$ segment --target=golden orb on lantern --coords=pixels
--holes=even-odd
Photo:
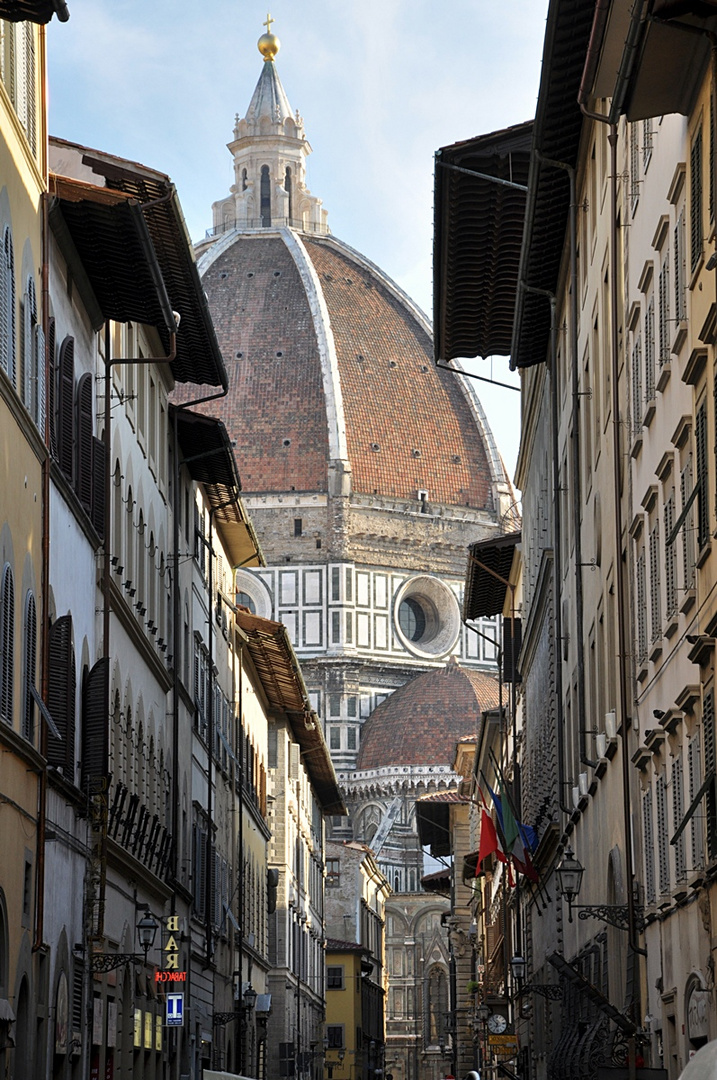
[[[271,33],[271,26],[274,21],[272,17],[268,13],[266,22],[264,24],[267,28],[267,32],[260,37],[257,44],[260,52],[263,55],[265,62],[272,61],[278,52],[280,47],[280,42],[277,36]]]

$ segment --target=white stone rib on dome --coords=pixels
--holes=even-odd
[[[281,228],[280,233],[296,265],[306,293],[314,325],[320,358],[327,412],[330,459],[344,463],[344,472],[350,471],[343,400],[335,343],[328,309],[317,272],[299,235],[291,229]]]

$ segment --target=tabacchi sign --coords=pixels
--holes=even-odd
[[[165,968],[155,972],[155,982],[162,983],[186,982],[186,971],[179,970],[179,942],[181,938],[180,916],[172,915],[167,918],[165,927],[166,939],[162,947],[165,957]]]

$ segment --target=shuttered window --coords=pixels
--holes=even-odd
[[[670,324],[669,295],[669,251],[666,251],[661,264],[658,280],[658,298],[659,302],[658,323],[658,337],[659,359],[660,366],[670,360]]]
[[[646,606],[646,570],[644,549],[641,549],[638,555],[636,567],[636,582],[637,600],[636,607],[637,629],[638,662],[642,662],[646,659],[647,647]]]
[[[659,776],[656,782],[656,805],[659,885],[660,893],[664,895],[670,891],[669,844],[666,787],[664,776]]]
[[[109,702],[109,679],[110,661],[108,657],[102,657],[93,667],[87,676],[83,690],[82,713],[82,744],[81,767],[83,789],[88,791],[91,780],[104,778],[108,775],[109,763],[109,722],[108,718]]]
[[[49,650],[49,680],[47,705],[61,739],[48,732],[47,758],[49,764],[61,770],[68,781],[74,782],[75,764],[75,694],[76,678],[71,615],[66,615],[57,619],[50,629]]]
[[[686,317],[686,266],[685,243],[685,214],[683,209],[678,216],[674,232],[674,276],[675,298],[675,317],[678,322],[684,321]]]
[[[91,516],[93,525],[99,537],[103,540],[105,530],[106,488],[105,463],[105,450],[104,443],[99,439],[93,436],[92,441],[92,499]]]
[[[193,895],[195,915],[200,918],[204,918],[206,911],[206,890],[208,845],[206,828],[198,822],[194,822],[193,829]]]
[[[683,578],[685,591],[691,589],[694,584],[694,578],[696,555],[695,551],[694,512],[694,503],[686,515],[682,530]],[[682,506],[685,507],[693,489],[693,480],[692,461],[690,455],[681,473],[681,494]]]
[[[649,906],[656,902],[655,878],[654,849],[653,809],[652,802],[652,792],[649,788],[643,796],[643,822],[645,865],[645,887],[646,901]]]
[[[14,253],[11,229],[6,226],[4,230],[2,250],[0,252],[0,364],[8,375],[14,386],[16,382],[16,334]]]
[[[697,539],[699,551],[709,542],[709,511],[707,455],[707,429],[706,404],[704,400],[697,411],[695,422],[695,438],[697,477],[697,481],[700,487],[697,497]]]
[[[702,741],[704,757],[704,776],[714,775],[717,764],[715,737],[714,691],[710,689],[705,695],[703,701],[702,732]],[[707,839],[707,849],[710,860],[717,858],[717,802],[714,781],[710,786],[705,796]]]
[[[703,248],[702,169],[702,132],[700,128],[693,140],[690,157],[690,255],[691,271],[695,270],[701,257]]]
[[[651,642],[655,642],[660,638],[662,629],[661,596],[661,583],[659,537],[659,523],[655,522],[649,536],[650,586],[650,598]]]
[[[14,615],[15,611],[14,594],[14,578],[10,567],[7,563],[3,569],[0,591],[0,715],[5,722],[12,725],[14,693],[13,679],[14,673]]]
[[[50,317],[48,324],[48,338],[47,343],[48,365],[47,406],[49,417],[49,439],[50,451],[53,458],[57,459],[57,419],[56,415],[57,401],[57,378],[58,374],[56,348],[56,318]]]
[[[634,339],[632,353],[632,386],[633,408],[633,436],[637,437],[641,432],[644,407],[642,376],[642,348],[641,337],[638,333]]]
[[[36,708],[31,688],[35,686],[36,675],[37,639],[37,619],[35,598],[32,592],[28,592],[26,597],[24,627],[23,714],[23,736],[31,743],[34,739],[34,721]]]
[[[700,729],[693,734],[689,744],[688,761],[689,800],[691,805],[702,783]],[[690,843],[691,869],[698,869],[704,866],[704,831],[703,814],[698,811],[692,815],[690,823]]]
[[[44,334],[38,320],[36,291],[33,278],[29,277],[23,298],[22,309],[22,391],[23,401],[38,429],[44,434],[45,406],[45,345]]]
[[[644,321],[644,347],[645,369],[645,394],[647,402],[653,401],[655,394],[655,327],[654,322],[655,302],[653,293],[647,302]]]
[[[82,506],[90,514],[92,506],[92,481],[93,419],[92,415],[93,385],[92,376],[88,373],[84,373],[78,381],[77,394],[77,422],[76,426],[77,438],[76,490]]]
[[[59,356],[57,424],[58,462],[66,478],[72,484],[74,477],[74,339],[68,335],[63,341],[60,347]]]
[[[673,543],[666,546],[665,553],[665,585],[666,614],[669,619],[677,613],[677,568],[675,544]],[[665,536],[670,537],[674,526],[675,518],[675,507],[674,488],[671,488],[669,496],[664,503],[664,522]]]
[[[672,818],[674,826],[678,827],[683,820],[685,811],[684,802],[684,778],[683,759],[681,754],[675,757],[672,767]],[[675,873],[676,881],[682,881],[686,876],[686,839],[684,831],[674,845],[675,851]]]

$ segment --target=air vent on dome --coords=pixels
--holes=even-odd
[[[381,449],[378,443],[372,443],[371,446],[371,450],[375,452],[377,452]]]
[[[285,438],[282,445],[285,447],[289,447],[291,444],[291,440],[287,438]]]

